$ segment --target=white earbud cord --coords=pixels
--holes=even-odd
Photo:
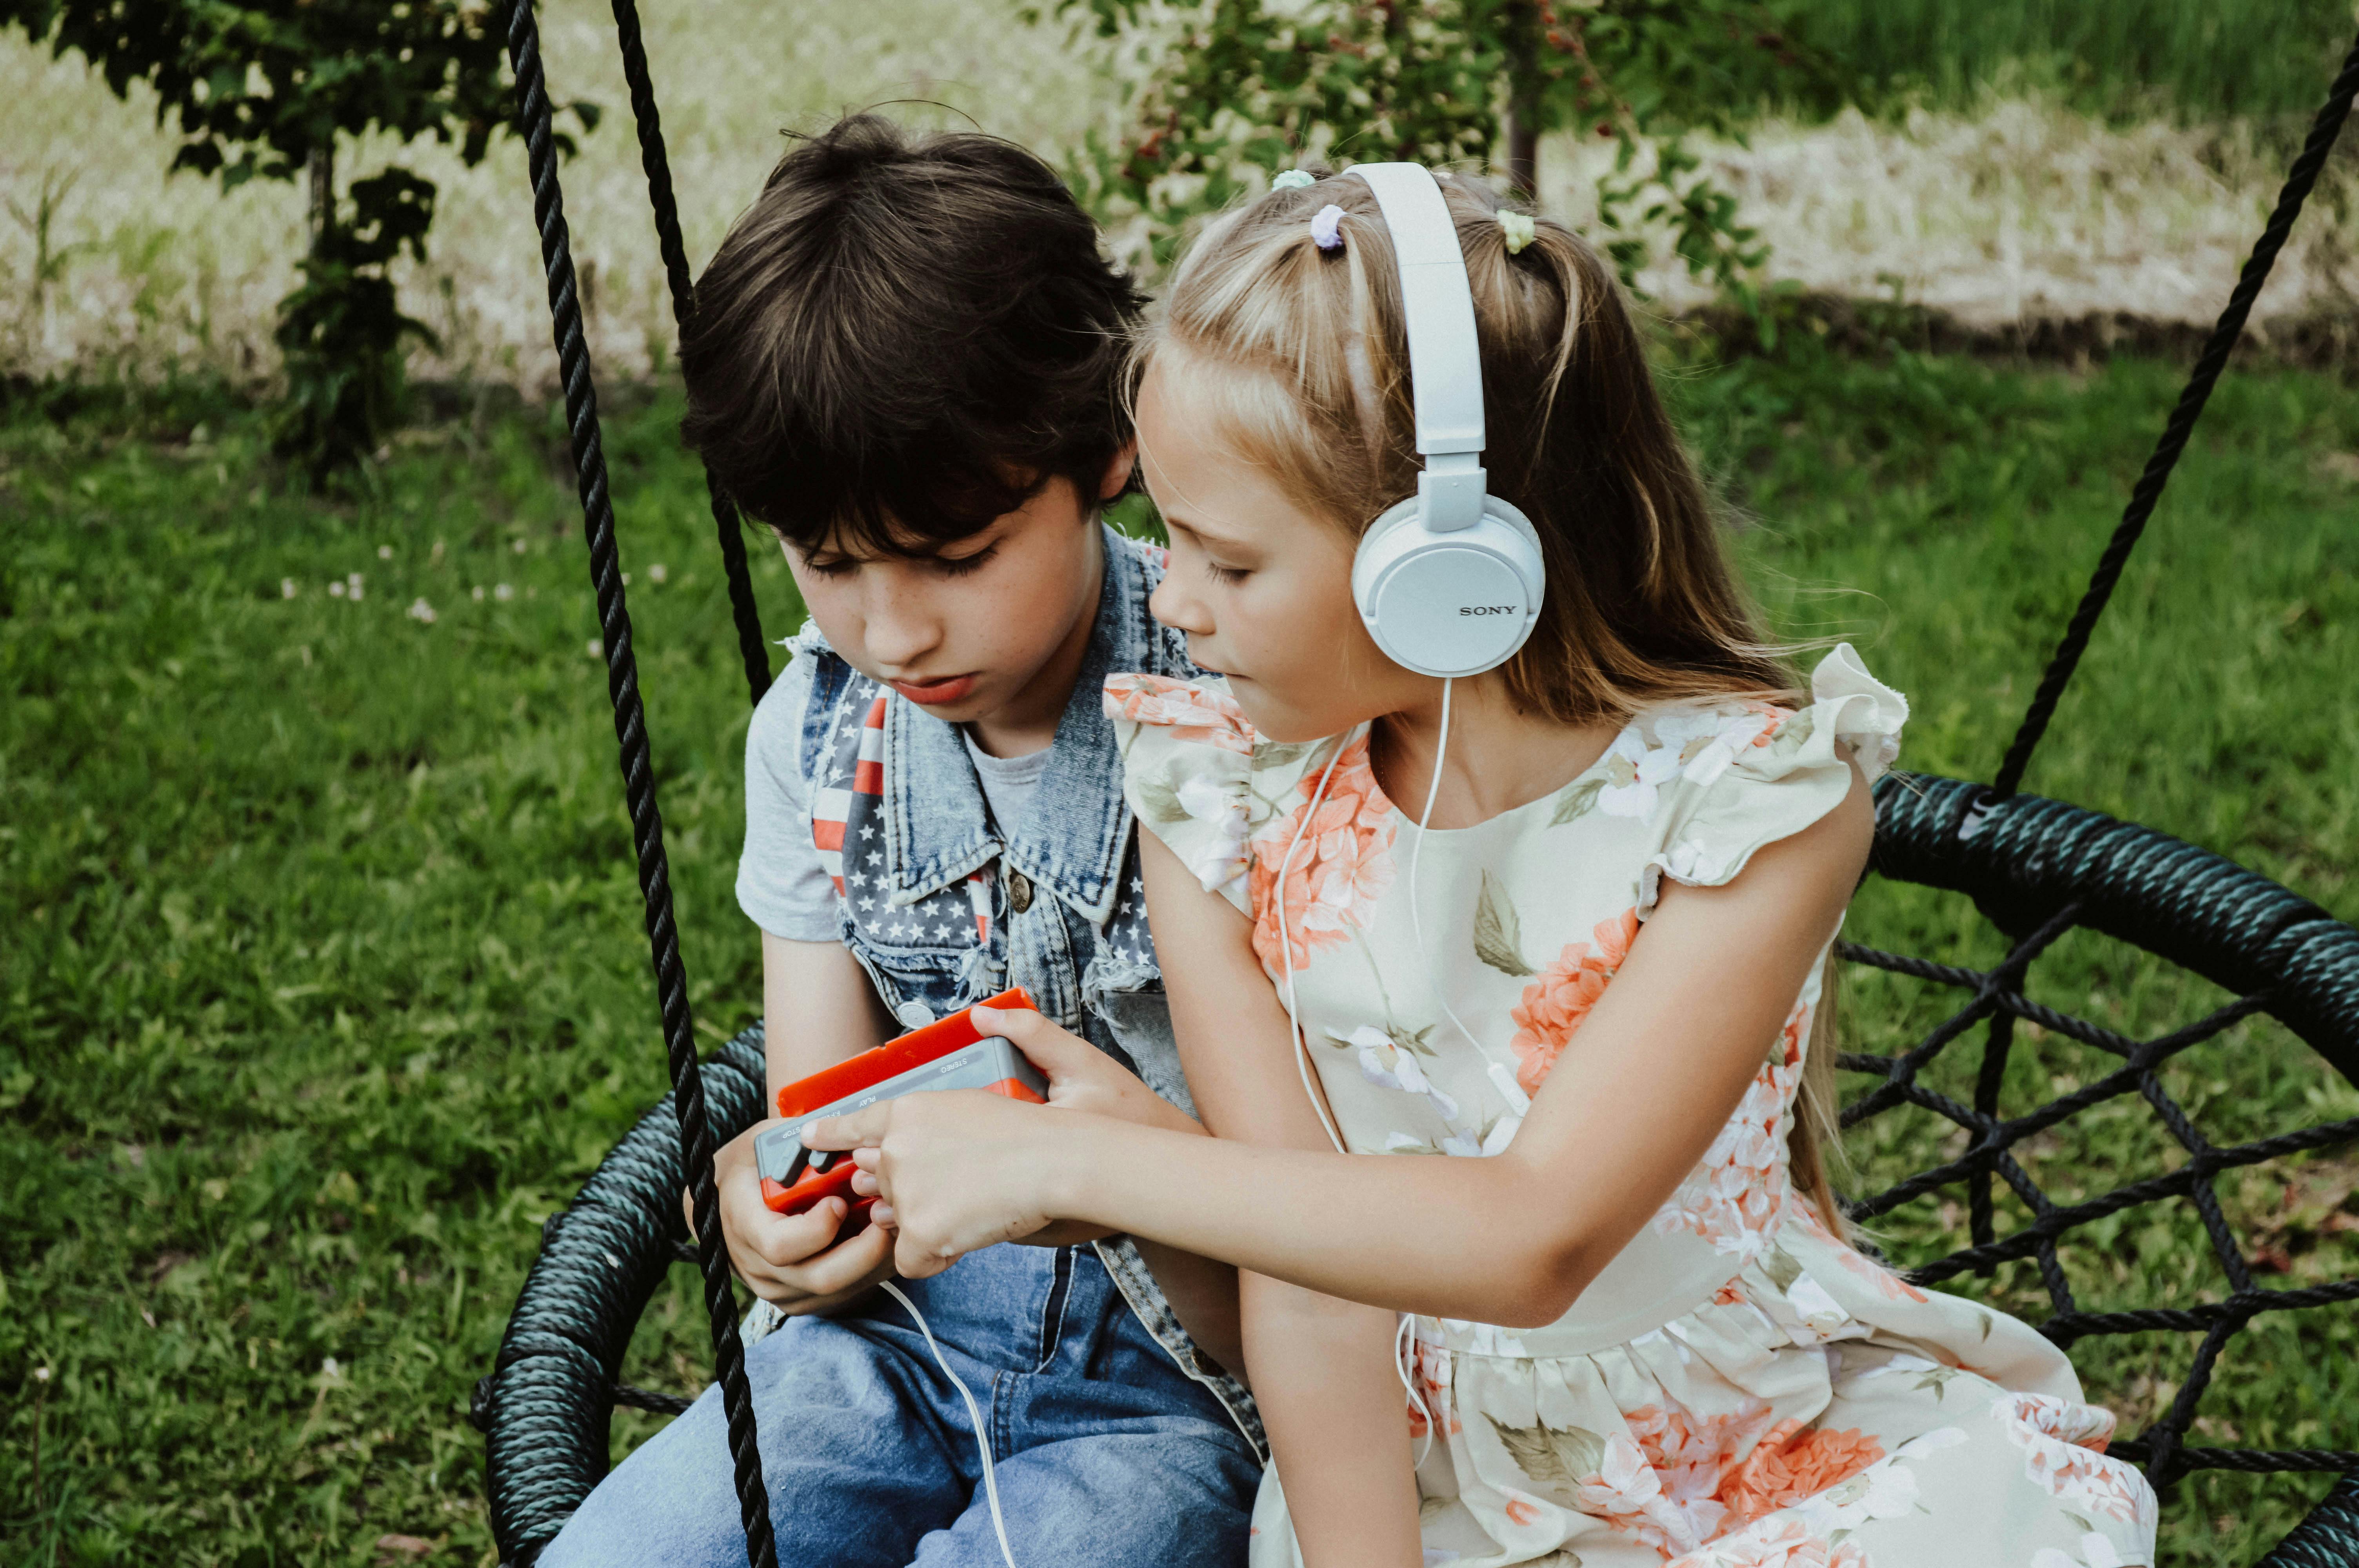
[[[1325,797],[1332,774],[1349,743],[1349,735],[1340,741],[1322,774],[1280,862],[1273,895],[1276,905],[1276,924],[1284,973],[1284,1002],[1289,1018],[1290,1042],[1303,1089],[1336,1152],[1349,1152],[1311,1080],[1307,1036],[1300,1024],[1296,993],[1295,970],[1291,957],[1292,935],[1286,926],[1286,882],[1296,851]]]
[[[1422,957],[1430,957],[1423,935],[1419,893],[1419,869],[1429,824],[1438,795],[1450,731],[1453,678],[1444,677],[1440,726],[1428,794],[1418,824],[1418,838],[1411,853],[1409,896],[1413,930]],[[1445,987],[1435,986],[1435,995],[1445,1014],[1480,1055],[1483,1047],[1451,1007]]]
[[[1337,1152],[1348,1152],[1310,1079],[1308,1041],[1299,1021],[1290,936],[1285,924],[1285,882],[1299,843],[1322,802],[1343,748],[1340,745],[1325,770],[1281,861],[1274,891],[1285,981],[1285,1000],[1298,1072],[1310,1102]],[[1454,680],[1445,676],[1435,759],[1412,849],[1409,894],[1413,930],[1421,955],[1427,954],[1419,898],[1419,870],[1428,827],[1436,803],[1448,741]],[[1410,1370],[1415,1349],[1415,1314],[1400,1315],[1395,1341],[1395,1369],[1407,1396],[1426,1419],[1426,1435],[1413,1464],[1421,1466],[1430,1450],[1440,1422]],[[1446,1014],[1472,1044],[1475,1040],[1440,989],[1435,990]]]
[[[908,1311],[919,1328],[938,1365],[959,1393],[971,1418],[982,1460],[982,1471],[990,1515],[1006,1568],[1016,1568],[1006,1527],[996,1487],[993,1455],[980,1410],[966,1384],[952,1371],[931,1331],[914,1303],[891,1281],[883,1281],[879,1285]]]

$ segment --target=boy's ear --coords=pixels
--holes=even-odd
[[[1109,503],[1120,497],[1130,488],[1137,460],[1137,441],[1135,436],[1115,451],[1110,459],[1098,488],[1097,502],[1102,505]]]

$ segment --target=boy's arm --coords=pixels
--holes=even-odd
[[[715,1168],[722,1229],[735,1271],[754,1292],[791,1314],[827,1311],[857,1296],[891,1273],[891,1232],[875,1226],[840,1245],[832,1245],[847,1206],[842,1198],[830,1198],[799,1216],[776,1213],[763,1201],[752,1140],[776,1119],[766,1117],[716,1152]],[[766,1109],[781,1087],[882,1043],[897,1031],[855,957],[837,942],[795,941],[763,933]]]
[[[792,941],[766,931],[762,933],[764,1015],[766,1022],[766,1105],[775,1105],[777,1092],[787,1085],[877,1045],[901,1033],[857,959],[840,941]]]

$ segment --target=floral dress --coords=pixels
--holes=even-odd
[[[1557,1323],[1524,1331],[1453,1319],[1414,1318],[1414,1433],[1427,1563],[1703,1568],[2117,1568],[2152,1563],[2157,1502],[2138,1472],[2103,1454],[2114,1418],[2087,1402],[2064,1356],[2025,1325],[1964,1299],[1919,1290],[1834,1238],[1789,1180],[1788,1136],[1820,987],[1814,971],[1735,1113],[1676,1193]],[[1636,941],[1664,877],[1699,886],[1729,882],[1756,849],[1817,822],[1853,787],[1852,757],[1871,779],[1894,758],[1908,706],[1843,646],[1817,668],[1810,705],[1792,711],[1754,703],[1668,708],[1639,715],[1597,762],[1555,793],[1468,828],[1432,831],[1417,871],[1426,946],[1407,907],[1416,826],[1386,797],[1370,767],[1364,730],[1334,743],[1260,741],[1221,681],[1120,676],[1105,687],[1136,814],[1201,881],[1254,919],[1254,949],[1277,981],[1289,944],[1302,1024],[1341,1133],[1354,1153],[1473,1157],[1506,1148],[1547,1076]],[[1256,1509],[1253,1568],[1291,1568],[1300,1561],[1274,1470]],[[1331,758],[1336,764],[1308,827],[1303,820]],[[1279,909],[1278,865],[1299,829]]]

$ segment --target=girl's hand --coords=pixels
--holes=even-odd
[[[916,1279],[940,1273],[967,1251],[1030,1236],[1050,1224],[1044,1173],[1046,1144],[1077,1123],[1058,1111],[978,1090],[922,1092],[806,1125],[801,1138],[814,1151],[852,1150],[860,1171],[853,1178],[854,1192],[879,1197],[871,1222],[897,1230],[893,1260],[902,1276]]]
[[[1032,1009],[997,1010],[977,1006],[971,1011],[980,1034],[1006,1038],[1048,1077],[1049,1105],[1125,1121],[1189,1132],[1203,1131],[1193,1119],[1155,1093],[1136,1076],[1087,1039],[1060,1028]]]

